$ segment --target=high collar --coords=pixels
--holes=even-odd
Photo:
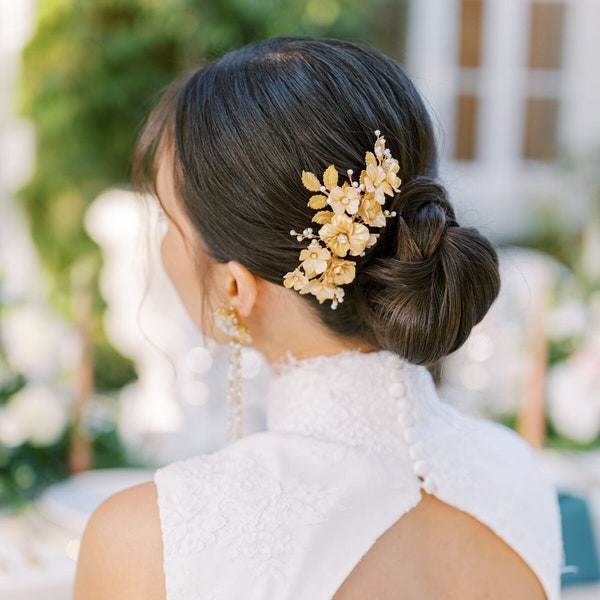
[[[267,428],[272,431],[294,433],[388,454],[406,447],[407,432],[414,426],[417,414],[422,413],[435,399],[435,390],[428,371],[423,367],[412,365],[391,352],[383,351],[368,353],[350,351],[331,356],[322,356],[299,361],[291,359],[279,367],[278,374],[271,383],[267,407]]]

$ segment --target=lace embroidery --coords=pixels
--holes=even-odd
[[[401,451],[406,448],[398,434],[398,401],[406,395],[407,389],[404,367],[406,363],[393,354],[385,352],[366,354],[352,351],[337,355],[335,361],[330,361],[331,357],[319,357],[299,362],[288,357],[288,363],[277,366],[280,374],[271,387],[267,414],[268,430],[299,433],[354,447],[361,447],[377,453],[390,455]],[[382,377],[372,378],[365,377],[365,371],[355,369],[357,359],[361,361],[371,362]],[[297,381],[299,365],[302,378],[302,385]],[[293,394],[286,393],[290,388],[294,390]]]
[[[257,576],[266,573],[285,578],[285,566],[295,550],[294,532],[297,527],[314,525],[323,522],[326,514],[332,510],[343,510],[344,506],[339,500],[341,493],[337,486],[311,484],[295,479],[279,480],[254,458],[234,456],[221,452],[179,462],[167,467],[170,476],[177,479],[177,493],[166,494],[160,501],[166,556],[190,556],[217,547],[224,551],[228,558],[244,557],[249,561]]]

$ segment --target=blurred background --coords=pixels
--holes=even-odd
[[[332,36],[373,45],[401,62],[427,100],[439,134],[442,178],[455,201],[460,223],[479,227],[500,246],[504,284],[502,295],[462,349],[444,363],[441,390],[446,399],[466,411],[490,417],[518,430],[531,444],[560,491],[568,569],[563,576],[566,598],[600,598],[596,532],[600,530],[600,136],[599,1],[593,0],[33,0],[0,0],[0,597],[10,599],[67,599],[81,534],[89,513],[111,492],[151,478],[154,467],[225,445],[226,352],[194,331],[162,271],[156,252],[161,229],[153,205],[133,195],[128,182],[131,153],[143,121],[167,84],[183,72],[246,43],[276,35]],[[248,349],[243,356],[245,432],[264,428],[264,389],[270,374],[259,354]]]

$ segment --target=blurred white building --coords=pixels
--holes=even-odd
[[[589,152],[600,147],[600,35],[600,2],[595,0],[413,0],[410,4],[406,54],[408,71],[429,102],[441,127],[442,175],[467,221],[483,227],[496,238],[511,239],[530,227],[539,207],[550,203],[569,221],[584,221],[588,215],[590,199],[579,178],[556,166],[566,156],[578,162]]]
[[[26,228],[23,215],[14,202],[12,195],[29,177],[33,169],[35,148],[33,125],[16,116],[16,103],[21,51],[31,32],[34,17],[33,0],[0,0],[0,301],[10,301],[24,297],[38,288],[39,278],[37,267],[37,257]]]
[[[16,117],[16,93],[21,51],[30,34],[34,17],[33,2],[29,0],[14,2],[10,0],[0,0],[0,191],[6,192],[15,190],[28,178],[32,170],[34,149],[32,128],[30,124]]]

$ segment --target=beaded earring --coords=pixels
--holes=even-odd
[[[249,344],[252,339],[246,327],[240,320],[234,308],[223,304],[216,308],[214,312],[214,321],[217,327],[231,338],[229,344],[230,350],[229,354],[228,377],[227,416],[227,440],[240,439],[242,435],[242,383],[241,360],[241,344]]]

